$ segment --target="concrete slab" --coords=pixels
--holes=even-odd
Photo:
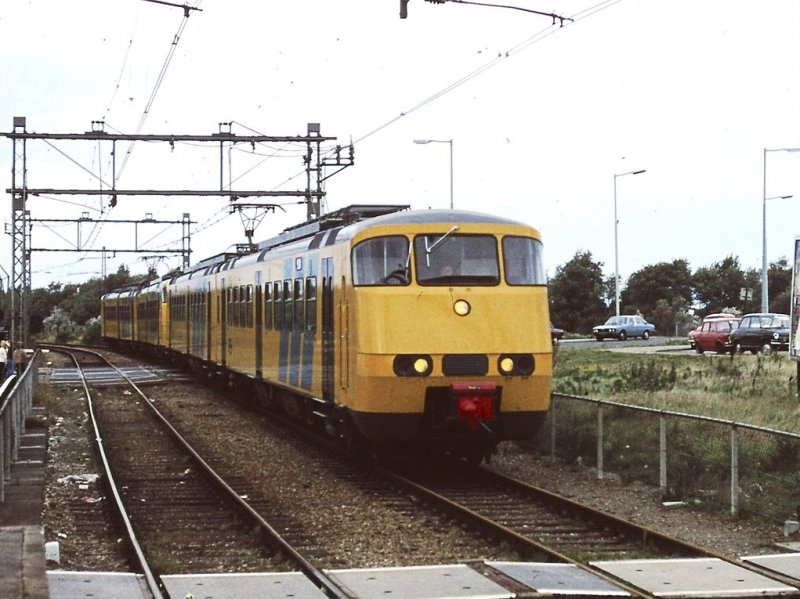
[[[325,571],[338,585],[360,599],[384,599],[388,597],[401,597],[405,599],[443,599],[457,597],[467,599],[511,599],[515,594],[504,588],[463,564],[456,565],[361,569],[357,570],[329,570]]]
[[[691,559],[629,560],[592,562],[591,565],[652,594],[657,597],[685,598],[706,597],[729,597],[776,596],[798,594],[797,589],[728,562],[713,558]]]
[[[326,595],[300,572],[285,572],[281,573],[250,573],[228,574],[182,575],[163,576],[162,581],[169,595],[176,598],[193,597],[199,599],[240,599],[246,597],[270,599],[292,598],[297,599],[325,599]]]
[[[43,531],[40,526],[18,526],[0,529],[0,597],[6,598],[47,599],[49,591],[45,574],[44,539]]]
[[[89,597],[105,597],[117,599],[150,599],[151,597],[143,577],[140,575],[129,573],[101,572],[82,572],[55,570],[47,571],[47,578],[50,590],[50,599],[85,599]]]
[[[795,579],[800,579],[800,553],[785,553],[781,554],[752,556],[745,556],[740,559]]]
[[[484,562],[489,566],[540,593],[574,596],[611,596],[628,597],[630,593],[595,574],[579,568],[575,565],[571,564],[524,562]]]

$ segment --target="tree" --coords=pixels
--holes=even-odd
[[[786,257],[782,257],[776,262],[771,263],[767,271],[768,281],[768,298],[769,304],[768,309],[770,312],[783,313],[790,313],[792,270]]]
[[[723,261],[714,263],[709,267],[702,267],[697,269],[692,277],[695,298],[702,314],[718,312],[727,307],[739,307],[744,309],[743,302],[740,298],[740,292],[742,288],[748,288],[747,279],[739,264],[738,257],[728,256]],[[752,300],[748,305],[748,309],[756,304]]]
[[[76,327],[75,323],[61,307],[54,307],[50,315],[44,319],[42,324],[44,332],[48,334],[54,341],[59,343],[68,341],[70,337],[74,332]]]
[[[687,308],[692,296],[692,278],[687,259],[677,259],[670,263],[664,262],[653,265],[647,266],[632,274],[626,287],[622,292],[620,298],[624,313],[632,314],[637,310],[646,315],[650,315],[656,308],[657,303],[663,300],[674,315],[675,311]]]
[[[591,251],[578,251],[572,260],[557,268],[555,276],[549,281],[548,289],[551,315],[555,325],[569,331],[588,333],[594,325],[605,320],[607,313],[607,307],[603,300],[604,294],[604,282],[602,272],[602,263],[593,262]]]
[[[51,282],[47,288],[32,289],[30,295],[29,318],[29,332],[34,335],[41,332],[44,319],[48,317],[52,311],[65,297],[64,290],[60,282]]]

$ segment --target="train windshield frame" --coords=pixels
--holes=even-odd
[[[424,286],[450,286],[454,285],[491,286],[500,284],[499,254],[497,240],[494,235],[480,234],[463,234],[455,233],[455,228],[447,232],[417,235],[414,239],[414,262],[417,284]]]
[[[505,236],[502,241],[505,279],[507,284],[513,286],[544,286],[547,282],[543,264],[543,245],[541,241],[530,237],[512,236]]]

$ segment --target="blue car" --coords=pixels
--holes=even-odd
[[[642,316],[636,315],[611,316],[604,324],[593,327],[593,334],[598,342],[608,338],[615,338],[620,340],[624,340],[628,338],[640,337],[646,341],[655,331],[655,326],[645,320]]]

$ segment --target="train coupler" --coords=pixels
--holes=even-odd
[[[467,423],[470,429],[474,431],[481,429],[491,433],[491,429],[487,423],[495,420],[499,395],[496,384],[483,382],[467,382],[463,383],[453,383],[451,389],[456,405],[458,419]]]

